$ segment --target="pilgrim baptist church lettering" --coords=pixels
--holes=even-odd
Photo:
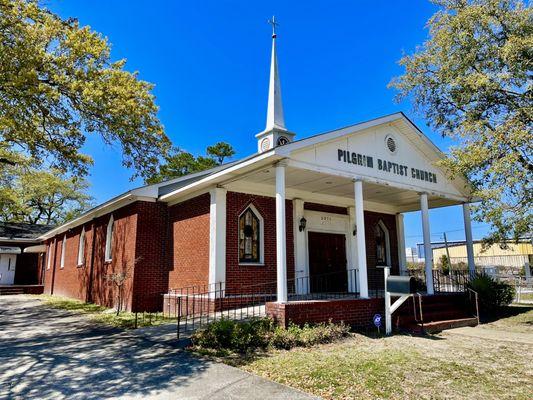
[[[383,159],[377,158],[377,168],[378,170],[402,176],[410,176],[411,178],[434,183],[437,183],[437,178],[435,173],[415,168],[410,168],[406,165],[400,164]],[[374,157],[344,150],[338,148],[338,161],[370,168],[374,168]]]

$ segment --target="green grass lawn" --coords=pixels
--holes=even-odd
[[[476,329],[497,329],[496,334],[506,335],[503,331],[516,332],[531,339],[530,343],[507,341],[491,340],[465,336],[450,331],[427,337],[414,337],[403,335],[381,338],[373,338],[355,333],[341,342],[309,348],[300,348],[287,351],[269,351],[254,358],[240,361],[240,368],[273,380],[328,399],[351,399],[368,398],[377,399],[533,399],[533,372],[531,366],[533,352],[533,307],[512,309],[508,317]]]
[[[533,301],[533,293],[520,293],[520,300],[523,301]]]
[[[135,313],[127,312],[121,312],[117,316],[115,310],[110,309],[91,303],[87,303],[77,300],[59,296],[41,295],[33,296],[40,299],[44,305],[54,308],[88,314],[93,321],[125,329],[130,329],[135,327]],[[164,318],[162,313],[138,313],[137,318],[137,327],[141,327],[159,325],[171,320]]]

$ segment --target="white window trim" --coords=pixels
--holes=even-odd
[[[261,214],[253,204],[249,204],[239,215],[237,219],[238,232],[237,249],[237,253],[239,260],[238,265],[243,266],[264,266],[264,249],[265,245],[264,240],[264,220]],[[248,209],[252,210],[259,220],[259,225],[260,229],[259,234],[259,262],[240,262],[240,251],[239,247],[240,241],[240,226],[239,221],[241,217]]]
[[[113,233],[114,219],[112,214],[107,225],[106,233],[105,252],[105,262],[109,262],[112,261],[112,245]]]
[[[78,266],[82,266],[84,265],[85,241],[85,229],[83,226],[80,234],[78,251],[77,264]]]
[[[382,220],[380,219],[377,224],[381,227],[385,234],[385,242],[386,258],[387,266],[392,267],[391,263],[390,238],[389,230]]]
[[[66,244],[66,240],[67,238],[66,233],[63,237],[61,248],[61,249],[60,268],[63,269],[64,267],[65,260]]]
[[[46,269],[49,270],[51,266],[51,261],[52,249],[51,242],[48,246],[48,251],[47,264]]]

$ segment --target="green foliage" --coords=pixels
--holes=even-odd
[[[479,297],[478,297],[480,309],[482,313],[488,316],[494,315],[500,311],[501,307],[508,305],[513,301],[515,293],[514,287],[505,282],[499,281],[485,274],[478,274],[469,282],[468,287],[477,292]]]
[[[47,170],[40,170],[30,165],[30,161],[25,159],[26,166],[7,166],[0,169],[0,220],[10,222],[23,222],[35,224],[59,224],[74,218],[90,207],[91,198],[86,192],[89,185],[85,179],[80,177],[68,176],[55,169]]]
[[[236,152],[230,144],[223,142],[219,142],[212,146],[208,146],[206,152],[206,156],[195,156],[188,152],[175,148],[165,157],[164,162],[159,168],[158,172],[148,177],[145,181],[150,184],[156,183],[197,172],[200,172],[215,167],[224,163],[225,159],[233,156]]]
[[[138,79],[137,74],[124,70],[125,60],[111,61],[109,44],[106,39],[86,26],[80,26],[77,20],[72,18],[65,20],[47,10],[36,0],[0,0],[0,166],[16,164],[20,154],[28,154],[64,171],[69,171],[84,175],[92,161],[89,156],[80,152],[88,134],[98,134],[106,144],[120,144],[123,166],[134,168],[136,176],[148,176],[154,173],[161,154],[165,154],[169,146],[169,142],[157,117],[158,109],[154,102],[153,85]]]
[[[191,339],[194,346],[221,350],[223,349],[244,352],[249,349],[262,348],[267,347],[269,335],[274,328],[273,320],[263,318],[254,318],[248,321],[240,322],[223,318],[208,325],[204,328],[197,331],[193,334]]]
[[[259,348],[265,348],[270,346],[280,349],[288,349],[298,346],[307,347],[324,343],[328,343],[346,336],[350,328],[344,324],[323,323],[314,326],[306,325],[302,327],[292,324],[286,329],[277,325],[270,318],[255,318],[248,321],[235,321],[227,319],[218,320],[195,332],[191,338],[194,348],[233,351],[242,353]]]
[[[442,271],[444,275],[448,275],[450,271],[450,262],[446,254],[443,254],[440,258],[439,263]]]
[[[277,326],[269,343],[275,348],[282,349],[290,349],[294,347],[306,347],[333,342],[348,335],[350,327],[342,323],[338,324],[328,323],[323,323],[312,326],[308,324],[300,327],[291,323],[287,329]]]
[[[399,99],[410,98],[416,110],[421,113],[435,130],[456,140],[459,146],[452,148],[450,157],[441,163],[452,175],[467,176],[473,184],[473,196],[481,199],[480,205],[474,208],[476,220],[490,222],[494,228],[485,243],[505,242],[510,236],[515,239],[533,232],[533,220],[531,204],[533,200],[533,163],[531,159],[533,152],[533,96],[531,75],[533,55],[533,9],[519,0],[434,0],[441,8],[429,21],[430,38],[413,54],[403,57],[399,62],[405,69],[405,74],[390,83],[399,91]]]

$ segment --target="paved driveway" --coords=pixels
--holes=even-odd
[[[98,399],[102,398],[199,399],[310,399],[314,397],[225,365],[196,358],[168,343],[154,341],[126,331],[94,325],[81,315],[47,308],[41,305],[40,301],[26,296],[0,296],[0,399]]]

